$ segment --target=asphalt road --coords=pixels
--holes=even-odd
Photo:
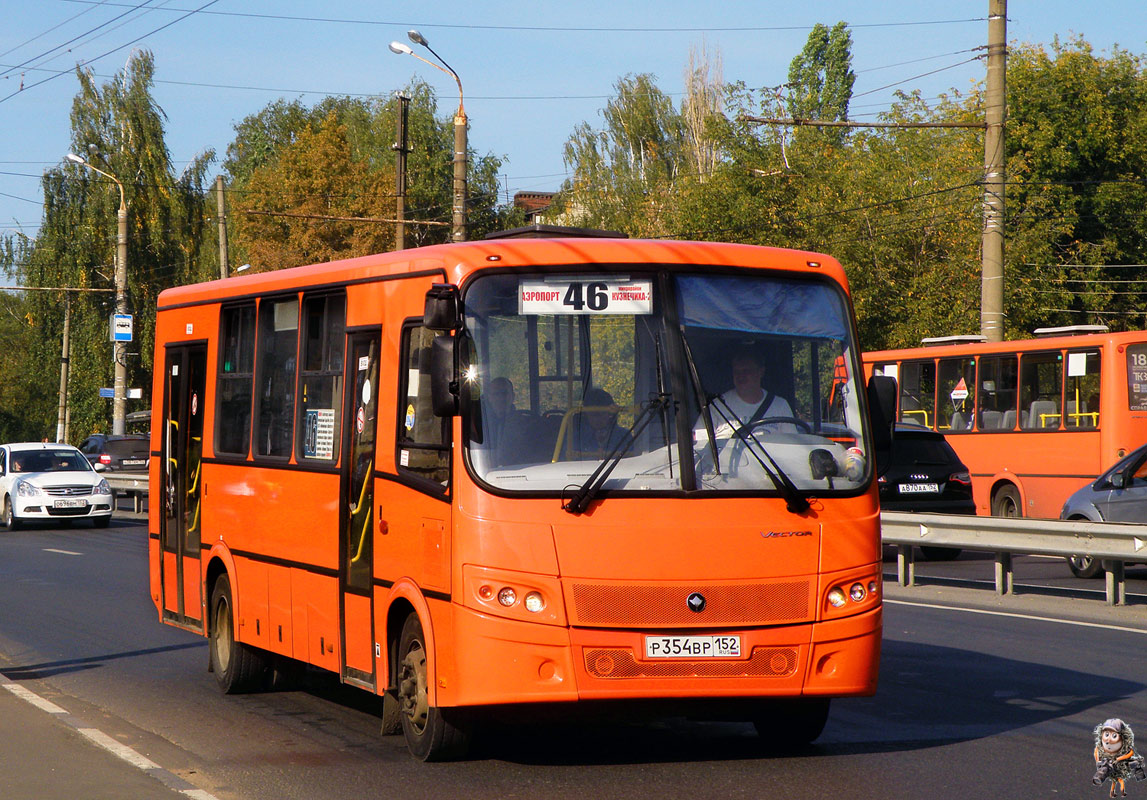
[[[1113,715],[1147,729],[1147,682],[1141,654],[1147,642],[1147,583],[1133,578],[1130,607],[1109,610],[1102,602],[1102,584],[1072,580],[1061,563],[1038,559],[1016,565],[1021,596],[999,600],[991,591],[992,561],[974,557],[918,569],[923,586],[905,591],[888,582],[880,688],[876,697],[835,702],[825,734],[812,747],[765,752],[750,726],[667,718],[641,722],[538,720],[492,726],[482,735],[475,757],[463,763],[424,765],[410,759],[400,738],[379,736],[378,700],[312,673],[299,690],[224,697],[208,672],[205,640],[159,624],[147,593],[146,528],[143,519],[126,515],[104,531],[85,527],[0,532],[0,672],[220,800],[236,798],[477,797],[518,798],[830,798],[1105,797],[1105,790],[1092,786],[1092,727]],[[2,774],[21,761],[0,758],[0,796],[18,798],[19,774]],[[0,748],[26,747],[14,719],[0,715]],[[44,788],[33,797],[75,799],[75,788]],[[1098,592],[1098,600],[1077,593],[1079,587]],[[1147,791],[1145,785],[1128,787],[1130,796]],[[1040,580],[1065,586],[1037,589]]]

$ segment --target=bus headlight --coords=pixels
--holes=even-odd
[[[841,608],[845,605],[846,601],[845,593],[841,587],[835,587],[830,590],[827,597],[830,604],[837,608]]]
[[[557,577],[468,565],[463,568],[464,602],[467,607],[484,613],[521,621],[557,625],[566,625],[561,582]]]
[[[544,598],[540,592],[532,591],[525,596],[524,602],[526,609],[532,613],[539,613],[544,610],[546,604]]]

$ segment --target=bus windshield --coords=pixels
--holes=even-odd
[[[484,483],[503,492],[569,493],[583,486],[603,461],[617,461],[599,488],[611,492],[744,492],[786,495],[856,492],[870,477],[851,324],[843,291],[831,282],[745,274],[732,275],[645,271],[629,267],[627,272],[592,274],[501,274],[479,276],[467,288],[464,299],[469,352],[464,423],[470,470]]]

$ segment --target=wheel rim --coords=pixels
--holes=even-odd
[[[999,516],[1007,518],[1017,518],[1020,516],[1018,510],[1018,505],[1016,501],[1012,496],[1006,494],[1001,497],[999,502],[1000,508],[1000,512]]]
[[[401,665],[399,695],[404,716],[415,732],[419,736],[425,731],[429,708],[426,683],[427,679],[426,654],[421,641],[413,640]]]
[[[228,604],[225,597],[220,597],[216,604],[215,623],[214,628],[215,632],[214,645],[216,667],[223,672],[227,671],[229,665],[230,649],[227,645],[231,640],[231,621]]]
[[[1071,556],[1070,560],[1073,566],[1080,571],[1085,571],[1091,567],[1093,559],[1087,556],[1082,557],[1076,556]]]

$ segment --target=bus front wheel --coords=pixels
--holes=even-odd
[[[427,651],[422,627],[416,614],[412,613],[405,619],[399,642],[398,656],[399,660],[398,695],[402,730],[410,753],[422,761],[444,761],[463,757],[468,749],[470,736],[468,723],[463,712],[456,709],[443,709],[430,705],[428,687],[431,677],[428,672]]]
[[[267,674],[268,663],[258,650],[235,640],[232,592],[228,576],[222,573],[216,581],[211,594],[210,613],[209,651],[212,670],[222,690],[227,694],[244,693],[260,689]]]
[[[995,492],[992,501],[992,517],[1020,518],[1024,515],[1018,490],[1013,485],[1004,485]]]

